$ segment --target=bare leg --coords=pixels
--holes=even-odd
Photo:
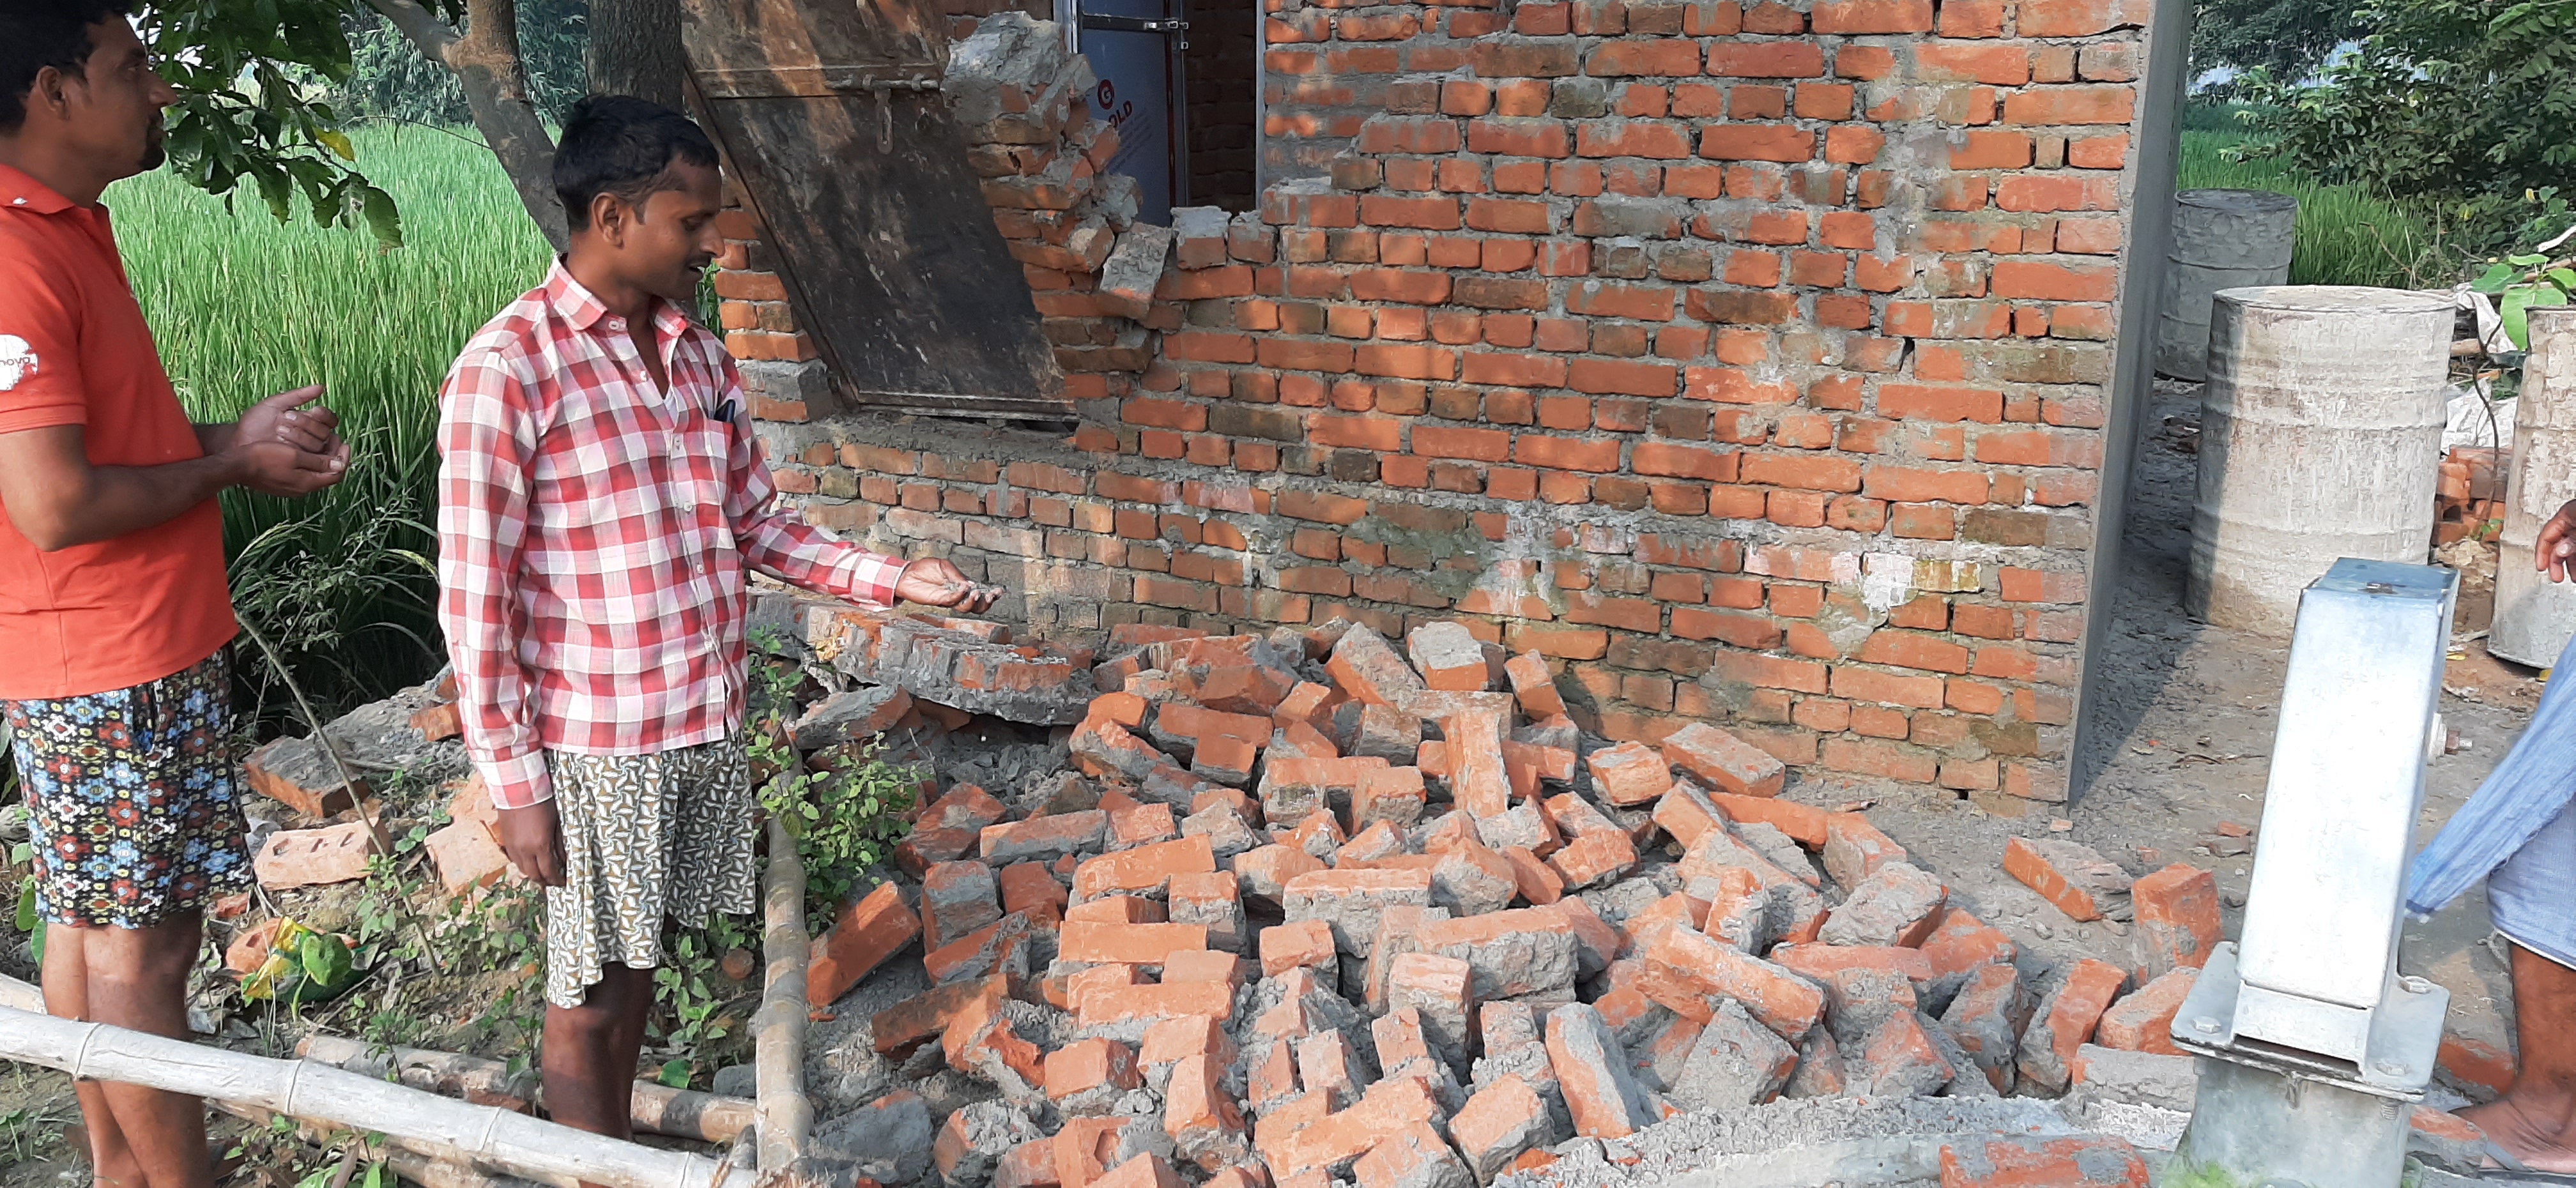
[[[2512,1087],[2495,1102],[2458,1111],[2459,1116],[2479,1126],[2489,1138],[2535,1171],[2576,1175],[2576,973],[2517,945],[2512,949],[2512,975],[2518,1046],[2518,1071]]]
[[[46,959],[42,973],[48,1011],[55,1016],[93,1021],[170,1038],[186,1039],[185,987],[203,938],[200,916],[192,910],[145,929],[48,927]],[[76,1084],[98,1184],[105,1188],[214,1188],[201,1099],[108,1081]]]
[[[553,1121],[578,1129],[621,1139],[631,1138],[632,1083],[653,995],[652,969],[637,970],[610,962],[603,971],[602,981],[590,987],[582,1007],[567,1009],[549,1004],[544,1035],[543,1070],[547,1109]]]

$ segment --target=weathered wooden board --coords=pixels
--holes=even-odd
[[[1020,265],[1010,255],[967,162],[967,144],[936,90],[871,87],[871,83],[937,80],[947,61],[944,25],[935,7],[911,0],[686,0],[684,35],[696,94],[741,185],[771,237],[782,279],[845,399],[854,403],[1023,416],[1065,416],[1064,387]]]

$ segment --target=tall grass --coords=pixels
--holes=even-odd
[[[408,245],[386,253],[363,231],[318,228],[305,218],[281,225],[256,201],[226,206],[164,172],[123,181],[107,193],[130,276],[183,401],[198,421],[227,421],[249,404],[276,392],[321,382],[354,450],[348,479],[325,493],[293,503],[234,490],[222,498],[235,607],[271,641],[327,710],[344,709],[435,671],[438,651],[434,621],[435,391],[463,341],[505,303],[541,279],[548,253],[492,157],[479,144],[423,128],[384,128],[358,135],[359,164],[402,206]],[[278,718],[287,708],[265,668],[248,652],[240,666],[250,698],[244,714]]]
[[[2219,188],[2265,190],[2292,195],[2299,203],[2289,283],[2399,287],[2448,286],[2455,263],[2446,258],[2434,221],[2422,211],[2353,185],[2322,185],[2275,159],[2229,161],[2225,153],[2248,139],[2234,107],[2193,103],[2184,109],[2178,189]]]

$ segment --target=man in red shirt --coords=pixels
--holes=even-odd
[[[183,990],[202,943],[200,904],[250,882],[228,742],[229,684],[223,650],[234,634],[216,494],[233,485],[293,497],[337,483],[348,457],[315,387],[268,398],[231,425],[193,425],[176,397],[124,273],[99,196],[108,184],[162,162],[162,109],[174,101],[115,0],[55,0],[0,6],[0,512],[0,699],[37,841],[34,872],[47,929],[43,981],[48,1012],[182,1038],[187,1034]],[[210,1188],[213,1182],[199,1100],[127,1085],[85,1082],[77,1086],[98,1184],[120,1188]]]
[[[755,805],[742,733],[747,679],[748,572],[755,568],[807,589],[883,608],[901,600],[980,611],[993,597],[944,560],[894,561],[846,543],[777,506],[734,364],[716,336],[687,317],[701,275],[720,249],[718,156],[711,140],[684,116],[636,98],[587,99],[566,122],[553,173],[573,234],[570,248],[545,281],[486,324],[455,363],[441,400],[440,618],[455,669],[465,744],[498,809],[498,838],[517,869],[548,888],[544,1096],[555,1121],[616,1137],[628,1134],[630,1086],[649,1013],[664,924],[753,909]]]

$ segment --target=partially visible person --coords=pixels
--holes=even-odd
[[[175,101],[128,22],[122,0],[13,0],[0,6],[0,512],[0,696],[34,829],[37,896],[47,931],[42,983],[50,1014],[185,1038],[184,984],[202,945],[202,904],[249,885],[250,864],[234,785],[225,648],[235,634],[215,495],[235,485],[290,498],[331,486],[344,474],[348,455],[316,387],[264,399],[231,425],[193,425],[176,397],[124,272],[100,195],[110,183],[161,164],[164,108]],[[213,1176],[200,1100],[112,1082],[76,1085],[96,1180],[101,1188],[212,1188]]]
[[[2409,912],[2427,917],[2484,879],[2492,927],[2509,943],[2517,1047],[2516,1080],[2495,1101],[2457,1111],[2487,1135],[2488,1168],[2512,1174],[2538,1174],[2576,1181],[2576,813],[2567,807],[2576,796],[2576,670],[2576,641],[2560,657],[2531,721],[2512,749],[2415,862],[2406,901]],[[2545,523],[2535,540],[2535,566],[2553,582],[2567,582],[2576,571],[2576,502],[2570,502]]]
[[[684,116],[638,98],[586,99],[566,121],[553,172],[572,232],[570,247],[542,284],[506,308],[471,340],[451,371],[441,401],[440,616],[457,677],[465,745],[498,810],[497,835],[515,868],[548,890],[543,1086],[553,1120],[600,1134],[628,1137],[630,1086],[647,1023],[665,923],[752,910],[755,890],[753,799],[744,734],[750,570],[757,569],[806,589],[879,608],[904,600],[976,611],[993,598],[944,560],[891,560],[845,542],[778,507],[735,366],[718,337],[687,317],[702,274],[720,250],[718,157],[712,141]]]

